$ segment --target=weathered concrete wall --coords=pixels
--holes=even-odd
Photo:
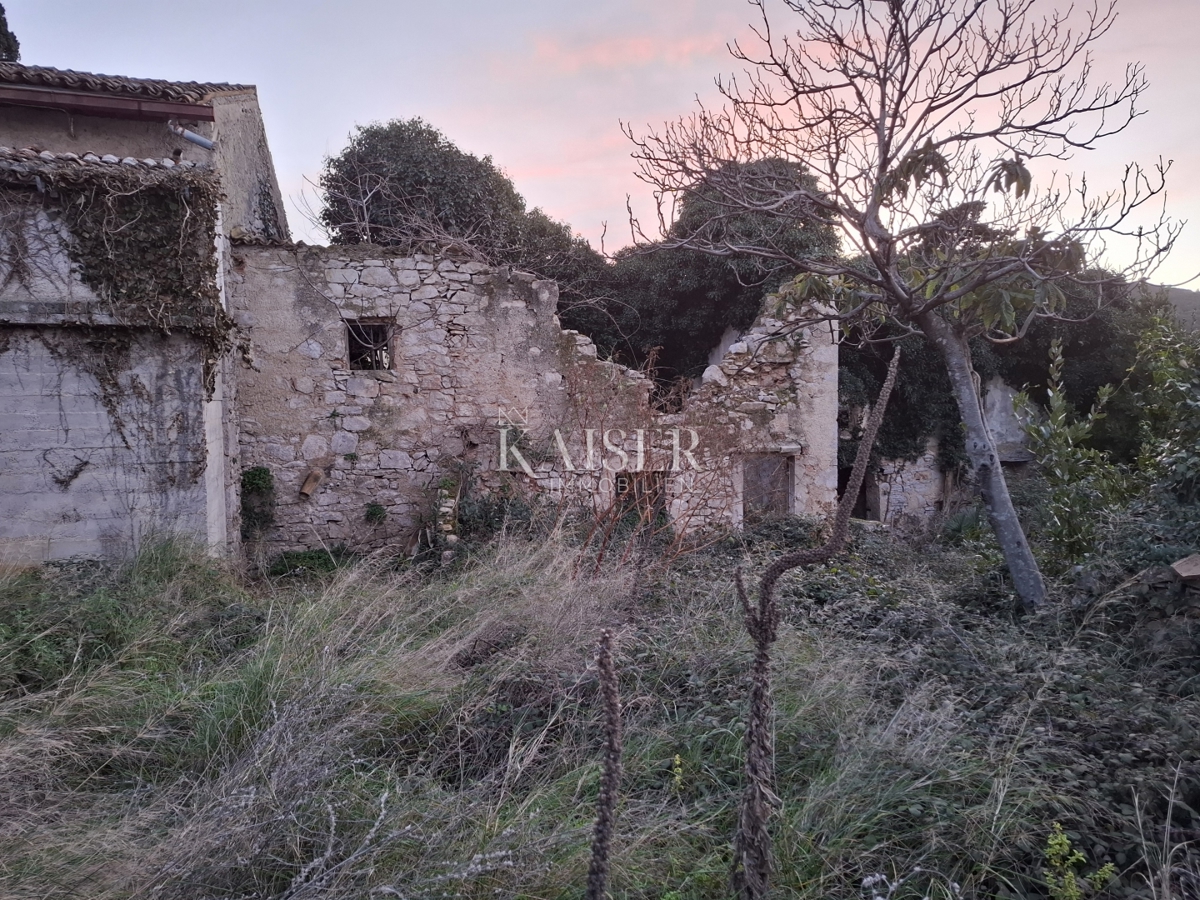
[[[0,564],[25,564],[74,556],[111,556],[126,553],[151,534],[168,532],[194,536],[203,541],[208,538],[202,368],[199,347],[186,337],[100,328],[95,330],[0,326]]]
[[[1017,413],[1013,402],[1019,390],[1007,384],[998,376],[994,376],[983,388],[983,409],[985,422],[995,444],[999,459],[1003,462],[1029,462],[1033,457],[1028,447],[1028,437],[1024,429],[1025,422]]]
[[[114,155],[120,158],[151,159],[171,158],[178,151],[180,160],[215,168],[221,180],[224,197],[220,216],[223,234],[244,238],[256,237],[272,243],[289,240],[286,216],[255,90],[216,94],[211,100],[214,122],[179,122],[191,131],[218,142],[215,152],[191,143],[168,129],[166,122],[144,122],[17,107],[0,107],[0,145],[16,149],[29,148],[56,153]]]
[[[790,512],[824,514],[833,506],[836,487],[836,347],[827,328],[796,325],[800,312],[783,305],[771,310],[706,373],[705,383],[671,415],[653,410],[649,383],[642,375],[598,359],[589,340],[558,326],[556,285],[521,274],[436,257],[389,258],[381,247],[281,249],[235,245],[230,281],[230,310],[250,338],[251,367],[239,373],[238,416],[242,433],[241,469],[264,464],[276,475],[277,525],[265,541],[279,550],[345,542],[358,547],[393,546],[433,512],[439,486],[457,489],[469,474],[483,490],[519,489],[602,509],[614,499],[615,470],[662,473],[670,515],[682,528],[741,522],[741,459],[747,453],[776,453],[794,459]],[[392,367],[384,371],[349,368],[347,319],[386,326]],[[383,522],[367,522],[367,504],[379,504],[387,513]],[[323,480],[311,497],[301,497],[300,488],[313,475]],[[522,455],[500,454],[501,433]]]
[[[67,253],[65,233],[58,219],[52,217],[36,198],[23,191],[4,192],[2,199],[4,207],[0,212],[0,324],[87,324],[110,325],[116,323],[108,308],[80,278]]]
[[[0,220],[0,395],[3,417],[0,441],[0,563],[25,563],[76,555],[118,555],[138,546],[147,533],[177,533],[197,538],[214,552],[227,553],[239,538],[227,525],[236,511],[234,472],[226,457],[238,444],[224,392],[232,389],[228,359],[209,364],[216,374],[215,391],[206,391],[201,347],[191,339],[122,325],[82,279],[67,254],[62,226],[30,191],[3,191],[4,210]]]
[[[256,93],[250,92],[223,94],[213,96],[214,134],[216,140],[215,165],[220,176],[225,197],[222,207],[222,229],[224,234],[242,238],[257,237],[269,242],[281,242],[289,239],[286,215]]]
[[[0,107],[0,145],[16,148],[33,148],[58,153],[74,153],[81,156],[89,152],[99,155],[111,154],[119,157],[152,158],[171,158],[176,150],[180,151],[182,160],[203,164],[212,164],[212,153],[170,132],[164,122],[146,122],[19,107]],[[189,129],[206,137],[213,137],[213,122],[195,122],[187,124]]]

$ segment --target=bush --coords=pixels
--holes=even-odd
[[[275,488],[273,475],[268,467],[258,466],[243,471],[241,478],[241,532],[243,540],[255,540],[261,537],[275,522]]]
[[[350,564],[355,558],[343,544],[339,544],[329,549],[294,551],[285,551],[278,556],[267,571],[268,576],[277,577],[287,575],[316,574],[330,573],[343,566]]]
[[[1029,417],[1025,430],[1030,439],[1030,449],[1050,487],[1050,494],[1043,506],[1044,534],[1060,563],[1071,564],[1083,561],[1094,550],[1099,516],[1129,497],[1132,481],[1123,470],[1112,463],[1107,454],[1087,445],[1097,423],[1103,416],[1103,409],[1113,392],[1112,386],[1101,387],[1094,405],[1085,417],[1075,418],[1062,389],[1064,362],[1059,341],[1051,343],[1049,378],[1044,416],[1031,412],[1027,395],[1020,395],[1016,402],[1025,409]]]

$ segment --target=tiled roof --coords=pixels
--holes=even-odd
[[[0,63],[0,84],[22,85],[115,95],[125,97],[185,103],[200,103],[210,94],[250,91],[254,86],[216,83],[178,82],[155,79],[144,79],[96,74],[13,63]]]
[[[150,168],[161,167],[169,169],[174,167],[189,168],[197,167],[196,163],[189,161],[177,161],[167,158],[151,158],[119,157],[111,154],[99,155],[90,152],[81,155],[69,152],[59,153],[29,149],[16,149],[0,146],[0,165],[15,164],[31,164],[36,167],[67,168],[72,166],[111,165],[140,166]]]
[[[159,182],[175,173],[193,170],[198,173],[212,173],[211,168],[188,161],[176,161],[169,159],[119,157],[112,155],[61,153],[0,147],[0,181],[25,184],[38,184],[40,180],[61,184],[82,182],[106,172],[134,179],[134,183]]]

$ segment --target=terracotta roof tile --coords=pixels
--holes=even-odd
[[[214,177],[212,168],[189,161],[175,161],[171,159],[120,157],[113,155],[58,153],[28,149],[16,149],[0,146],[0,182],[36,185],[77,183],[86,181],[107,171],[125,178],[133,178],[135,183],[161,182],[178,173],[193,171],[200,177]]]
[[[200,103],[211,94],[252,91],[254,86],[217,83],[177,82],[155,79],[144,79],[88,73],[45,67],[23,65],[16,63],[0,63],[0,84],[7,84],[54,88],[93,93],[111,94],[126,97],[186,103]]]

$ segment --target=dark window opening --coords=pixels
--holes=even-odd
[[[390,345],[391,329],[388,323],[347,320],[347,337],[349,368],[353,370],[385,370],[391,368],[391,349]]]
[[[868,472],[861,485],[853,507],[851,513],[852,518],[870,521],[879,521],[881,517],[880,512],[880,495],[879,488],[873,473]],[[853,468],[838,468],[838,497],[840,501],[846,490]]]
[[[751,522],[791,515],[793,506],[793,484],[794,462],[793,457],[780,454],[765,454],[746,457],[743,462],[743,519]]]
[[[633,513],[645,521],[651,521],[665,513],[666,501],[666,472],[651,471],[649,472],[619,472],[614,474],[613,479],[617,506],[625,513]]]

